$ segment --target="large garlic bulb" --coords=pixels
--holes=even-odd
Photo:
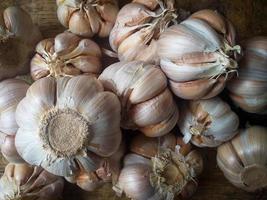
[[[157,137],[168,133],[176,124],[178,117],[178,110],[172,96],[171,92],[168,90],[166,78],[164,74],[159,68],[154,65],[145,63],[140,61],[133,61],[131,62],[119,62],[111,65],[103,71],[103,73],[98,77],[106,89],[112,91],[118,95],[121,101],[122,107],[122,120],[121,127],[128,129],[138,129],[146,135],[150,137]]]
[[[46,171],[39,167],[34,167],[27,164],[8,164],[5,169],[4,174],[0,180],[0,199],[3,200],[44,200],[57,199],[60,197],[63,190],[64,183],[63,179],[52,174]]]
[[[203,10],[195,13],[187,19],[179,24],[171,26],[162,33],[158,41],[158,52],[160,59],[160,64],[162,69],[169,79],[170,87],[174,94],[180,98],[193,100],[198,99],[207,99],[215,96],[222,91],[225,86],[225,82],[228,80],[230,72],[236,72],[237,68],[237,63],[232,57],[236,51],[240,52],[240,46],[234,46],[235,42],[235,33],[231,23],[224,18],[217,12],[210,10]]]
[[[57,77],[64,76],[73,76],[83,74],[99,74],[101,71],[101,52],[100,48],[96,43],[89,39],[85,39],[78,36],[69,32],[65,32],[58,35],[54,38],[45,39],[39,42],[36,48],[36,53],[31,62],[31,75],[34,80],[49,76]]]
[[[17,131],[18,127],[15,117],[15,113],[18,103],[25,97],[27,89],[28,89],[29,85],[25,82],[21,80],[13,79],[6,79],[0,83],[0,143],[1,151],[5,158],[10,162],[21,162],[23,161],[17,152],[14,143],[15,139],[15,135]]]
[[[183,155],[176,145],[176,138],[174,135],[170,134],[157,138],[148,138],[141,134],[136,136],[133,140],[130,148],[132,152],[125,157],[124,162],[124,166],[121,172],[117,183],[113,188],[120,196],[123,192],[130,198],[136,200],[155,200],[153,199],[162,200],[171,200],[178,196],[185,198],[191,196],[195,191],[197,187],[196,177],[202,172],[203,166],[203,162],[202,158],[198,152],[191,150]]]
[[[186,143],[190,141],[195,145],[201,147],[214,147],[218,146],[224,142],[229,140],[237,134],[237,130],[239,125],[239,119],[237,115],[231,110],[229,105],[221,100],[220,98],[216,97],[211,99],[205,100],[193,100],[186,102],[184,106],[182,107],[180,119],[178,123],[180,130],[184,135],[184,140]]]
[[[19,126],[15,140],[15,144],[18,152],[24,160],[33,165],[41,166],[48,171],[56,175],[65,176],[71,176],[78,172],[82,169],[86,171],[93,171],[98,168],[101,158],[111,156],[119,147],[121,141],[120,120],[120,103],[117,97],[113,93],[105,92],[102,85],[95,77],[82,75],[71,78],[67,77],[63,77],[57,79],[50,77],[43,78],[33,83],[28,90],[26,96],[18,105],[16,112],[16,120]]]
[[[267,113],[267,37],[255,37],[245,43],[245,53],[240,65],[239,76],[229,82],[228,88],[230,92],[230,96],[234,102],[244,110],[251,113]]]
[[[230,141],[225,143],[218,147],[217,157],[217,161],[218,165],[223,172],[226,178],[233,184],[237,187],[241,188],[247,191],[252,192],[262,189],[267,188],[267,128],[258,126],[254,126],[240,131],[239,135]]]
[[[161,32],[168,26],[170,22],[176,18],[173,0],[169,1],[165,0],[160,0],[158,1],[132,1],[135,3],[130,3],[125,5],[119,12],[117,17],[116,22],[110,34],[109,39],[112,49],[118,53],[118,57],[120,61],[130,61],[137,60],[151,62],[157,62],[158,58],[156,50],[157,50],[157,40]]]
[[[84,190],[89,191],[93,191],[106,183],[111,182],[114,184],[117,182],[118,178],[121,168],[121,162],[122,158],[124,155],[125,151],[125,147],[124,142],[122,142],[118,150],[111,156],[107,158],[103,158],[101,162],[100,167],[95,171],[87,172],[83,170],[82,170],[77,174],[73,176],[67,177],[65,177],[67,181],[77,184],[78,186]]]
[[[61,24],[67,28],[73,33],[81,36],[90,37],[94,36],[96,34],[101,37],[105,37],[108,36],[114,24],[119,9],[118,6],[117,0],[57,0],[57,7],[58,5],[57,14],[58,18]]]
[[[4,10],[0,9],[0,80],[7,78],[14,77],[19,74],[24,74],[29,71],[29,67],[30,57],[32,56],[34,47],[39,40],[41,39],[41,35],[38,28],[33,23],[30,16],[22,9],[18,7],[10,7]]]

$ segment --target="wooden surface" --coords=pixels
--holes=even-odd
[[[257,35],[267,35],[267,0],[226,0],[222,1],[218,0],[179,0],[178,4],[180,7],[190,11],[195,11],[204,8],[212,8],[218,10],[228,17],[236,27],[240,40]],[[267,200],[267,193],[249,194],[232,186],[224,177],[222,173],[218,168],[216,164],[216,149],[201,149],[201,151],[205,160],[205,169],[199,181],[199,187],[197,192],[191,200]],[[34,22],[38,24],[42,33],[45,38],[52,37],[66,29],[58,23],[56,15],[56,5],[55,0],[1,0],[1,6],[5,7],[11,5],[17,4],[20,5],[29,12],[34,20]],[[64,200],[112,200],[127,199],[125,198],[117,198],[110,188],[110,184],[92,193],[83,192],[77,187],[70,184],[66,184],[63,197]],[[266,122],[266,118],[263,116],[253,116],[244,114],[251,119],[250,120],[262,123]],[[108,44],[98,39],[97,39],[95,39],[103,44]],[[246,119],[242,119],[243,126],[246,123]],[[110,61],[105,61],[105,63],[109,63]]]

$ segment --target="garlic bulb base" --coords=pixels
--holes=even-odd
[[[89,124],[83,116],[76,111],[69,109],[52,109],[45,114],[40,122],[40,129],[39,133],[45,147],[50,149],[55,155],[63,157],[70,157],[80,152],[83,148],[87,142],[88,135],[89,131]]]

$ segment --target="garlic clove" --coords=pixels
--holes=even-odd
[[[189,17],[191,18],[203,20],[206,22],[213,28],[220,33],[225,34],[226,34],[227,28],[227,26],[224,20],[224,18],[221,14],[216,11],[214,11],[209,9],[206,9],[195,12]]]
[[[93,35],[94,34],[92,29],[91,28],[90,23],[88,17],[85,12],[81,12],[77,11],[79,12],[74,12],[71,17],[69,21],[69,25],[70,31],[74,33],[75,34],[80,35],[84,37],[92,37]]]
[[[93,191],[102,185],[103,183],[95,174],[95,173],[91,172],[93,173],[84,173],[83,175],[79,175],[78,179],[77,180],[77,185],[81,188],[86,191]]]
[[[68,62],[72,64],[74,67],[78,69],[84,73],[96,74],[100,74],[101,72],[101,62],[98,57],[92,56],[88,56],[88,55],[86,56],[79,56],[69,60]]]
[[[15,147],[15,138],[14,136],[7,135],[4,139],[3,144],[0,145],[1,147],[1,152],[3,155],[9,162],[14,163],[23,163],[24,161],[19,155]]]
[[[133,165],[137,164],[141,164],[151,166],[151,164],[152,164],[150,160],[144,157],[134,153],[130,153],[126,155],[123,160],[123,166]]]
[[[54,40],[53,38],[49,38],[47,39],[41,40],[36,46],[35,51],[36,49],[36,52],[40,54],[42,58],[45,58],[49,56],[48,53],[50,54],[54,54],[55,51],[54,46]]]
[[[159,4],[157,0],[144,0],[146,1],[142,0],[134,0],[131,2],[136,3],[142,4],[146,6],[152,10],[154,10]]]
[[[33,172],[33,169],[28,167],[28,164],[18,164],[20,165],[15,165],[14,173],[13,176],[16,182],[19,186],[22,185],[26,184],[28,180],[31,176]]]
[[[68,53],[74,50],[75,49],[76,45],[77,47],[80,41],[80,38],[76,35],[69,32],[65,32],[56,36],[54,40],[54,48],[55,52],[59,55],[63,55]]]
[[[33,79],[33,80],[37,80],[43,77],[45,77],[49,75],[50,74],[49,69],[46,62],[45,61],[41,56],[42,55],[37,54],[32,58],[31,63],[31,75]]]
[[[90,23],[91,29],[94,34],[99,32],[100,28],[100,23],[98,22],[102,20],[101,19],[95,8],[90,6],[91,7],[88,7],[85,11],[87,15],[88,19]]]
[[[59,6],[63,3],[61,2],[57,4],[58,6],[57,11],[57,15],[58,19],[63,26],[68,27],[68,24],[71,17],[74,12],[75,12],[75,8],[74,8],[70,6]]]
[[[227,33],[226,38],[230,45],[232,46],[236,45],[236,32],[234,27],[232,23],[228,20],[227,21]]]
[[[190,152],[186,157],[186,161],[191,169],[194,171],[194,175],[195,177],[200,175],[202,173],[204,164],[203,161],[202,157],[198,151],[194,150]]]

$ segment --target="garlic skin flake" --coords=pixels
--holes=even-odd
[[[219,167],[222,171],[227,179],[235,186],[249,192],[254,192],[263,189],[267,189],[267,153],[266,155],[267,147],[267,128],[259,126],[253,126],[246,129],[240,131],[238,135],[230,141],[219,146],[217,150],[217,163]]]
[[[16,120],[19,126],[15,140],[15,144],[18,152],[24,160],[32,165],[41,166],[46,170],[56,175],[63,176],[71,176],[78,172],[82,169],[86,171],[93,171],[98,168],[102,157],[107,157],[112,155],[119,147],[121,141],[120,120],[120,103],[117,97],[113,93],[105,92],[103,86],[95,77],[82,75],[71,78],[67,77],[63,77],[57,79],[50,77],[43,78],[33,83],[28,90],[25,98],[19,104],[16,111]]]
[[[60,199],[61,194],[63,190],[64,185],[64,181],[63,179],[52,174],[46,171],[39,167],[34,167],[24,163],[25,164],[8,164],[5,169],[4,175],[0,178],[0,200],[18,200],[16,199],[24,200],[50,200],[51,198],[56,199]]]
[[[16,79],[7,79],[0,82],[0,136],[1,140],[0,144],[1,152],[6,159],[10,162],[15,163],[19,163],[24,161],[19,155],[15,147],[15,137],[18,127],[15,117],[15,112],[18,104],[26,95],[27,90],[29,86],[26,82]]]
[[[99,46],[93,41],[89,39],[82,38],[72,33],[68,32],[64,32],[59,34],[54,38],[45,39],[39,42],[36,47],[36,53],[31,61],[31,75],[34,80],[49,76],[56,77],[68,76],[70,77],[79,75],[84,74],[94,74],[96,75],[100,73],[102,65],[101,62],[101,58],[102,54]]]
[[[183,154],[180,152],[185,152],[183,147],[176,151],[176,138],[174,135],[170,134],[157,138],[148,138],[142,134],[140,134],[133,138],[130,149],[131,153],[127,155],[124,160],[124,166],[121,172],[117,183],[113,188],[120,197],[124,192],[127,197],[136,200],[152,200],[156,199],[163,200],[172,200],[176,197],[189,198],[196,190],[197,186],[196,177],[203,171],[203,161],[201,155],[196,151],[190,149],[187,153]]]
[[[119,62],[111,65],[105,69],[99,78],[106,90],[111,91],[118,95],[122,106],[122,117],[121,126],[126,129],[139,130],[149,137],[157,137],[166,134],[174,127],[177,122],[179,114],[178,109],[170,92],[167,87],[167,81],[165,75],[157,66],[139,61],[134,61],[130,62]]]
[[[245,49],[244,56],[240,63],[239,76],[230,81],[227,87],[230,92],[230,96],[234,103],[245,111],[250,113],[265,114],[267,113],[267,37],[256,37],[249,40],[245,42]]]
[[[19,7],[9,7],[4,10],[0,8],[0,81],[6,78],[11,78],[17,75],[24,74],[28,73],[29,67],[30,57],[32,56],[34,47],[39,40],[41,40],[41,34],[37,26],[34,25],[30,16],[28,13]]]
[[[57,15],[59,20],[62,25],[69,29],[73,33],[85,37],[92,37],[97,34],[100,37],[107,37],[109,34],[115,22],[117,14],[119,10],[117,0],[61,0],[57,0]]]
[[[224,89],[226,81],[231,78],[232,72],[237,72],[237,63],[235,60],[235,54],[240,52],[240,46],[235,45],[235,32],[230,22],[214,11],[210,10],[203,10],[195,13],[178,25],[174,25],[166,29],[160,36],[157,49],[160,60],[160,66],[169,79],[170,88],[176,96],[185,99],[192,100],[212,98],[218,94]]]
[[[181,116],[178,123],[180,130],[184,136],[184,142],[187,143],[190,141],[195,145],[199,147],[214,147],[218,146],[224,142],[228,141],[236,135],[239,124],[239,119],[237,115],[231,110],[229,105],[221,100],[220,98],[216,97],[215,98],[204,100],[192,100],[185,103],[181,110]]]
[[[168,27],[170,23],[176,19],[177,15],[175,13],[174,2],[173,0],[167,1],[134,1],[131,3],[125,5],[119,12],[114,26],[110,34],[109,39],[110,45],[114,51],[118,53],[118,57],[120,61],[133,61],[135,60],[148,62],[153,63],[158,63],[157,46],[157,41],[161,33]]]

